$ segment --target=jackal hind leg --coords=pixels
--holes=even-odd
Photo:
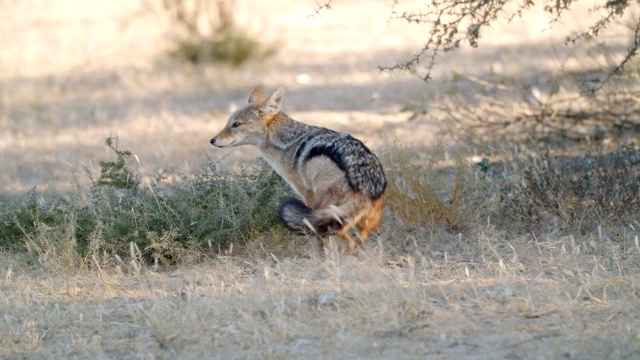
[[[355,240],[358,246],[363,246],[364,244],[364,242],[368,235],[368,230],[366,229],[360,229],[359,234],[357,231],[355,235],[356,239]]]
[[[355,218],[349,225],[349,229],[353,229],[354,241],[357,246],[363,246],[368,234],[369,230],[365,222],[363,225],[363,215],[361,214]]]
[[[351,230],[351,225],[349,224],[345,224],[336,235],[341,239],[342,239],[346,248],[345,253],[349,254],[353,252],[356,246],[356,244],[360,245],[360,242],[355,242],[349,234],[349,230]]]

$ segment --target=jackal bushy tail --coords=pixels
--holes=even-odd
[[[286,227],[295,231],[305,233],[310,231],[322,236],[326,234],[330,227],[337,227],[345,220],[331,216],[323,216],[316,213],[299,199],[295,198],[289,198],[281,202],[278,207],[277,212],[278,216]]]

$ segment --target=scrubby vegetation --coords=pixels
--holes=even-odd
[[[131,246],[137,248],[140,256],[148,261],[159,261],[167,265],[184,262],[184,254],[193,255],[185,259],[195,260],[199,257],[226,252],[231,244],[241,244],[251,239],[268,234],[275,238],[286,233],[277,222],[274,212],[278,200],[286,196],[290,190],[277,174],[263,162],[252,168],[237,172],[221,171],[212,160],[206,169],[188,174],[181,174],[176,182],[168,182],[165,175],[150,177],[134,173],[127,164],[131,156],[131,152],[118,149],[117,138],[109,137],[105,144],[114,151],[115,161],[100,161],[100,174],[96,180],[88,170],[91,185],[88,190],[77,188],[75,194],[43,197],[34,189],[14,199],[1,199],[0,246],[13,249],[26,249],[42,258],[58,253],[86,260],[92,256],[104,255],[124,257],[131,254]]]
[[[553,156],[547,151],[529,167],[525,169],[520,183],[511,184],[514,189],[508,202],[507,213],[517,217],[526,222],[551,224],[559,222],[563,225],[572,226],[584,233],[603,223],[615,223],[623,228],[625,223],[632,223],[640,208],[640,150],[622,147],[610,154],[596,154],[586,153],[576,158],[561,156]]]
[[[254,168],[245,168],[236,172],[220,170],[212,160],[204,170],[181,174],[171,182],[165,173],[154,177],[135,173],[128,165],[132,153],[118,148],[117,138],[109,137],[105,143],[114,153],[115,161],[100,161],[100,173],[97,179],[87,170],[91,185],[87,190],[77,188],[75,194],[43,197],[34,189],[19,197],[1,199],[0,245],[9,249],[23,249],[43,260],[58,255],[88,264],[91,257],[99,256],[109,258],[139,257],[149,263],[172,265],[223,254],[260,238],[273,244],[293,236],[277,222],[274,210],[280,200],[290,195],[291,191],[278,175],[261,160]],[[629,224],[633,234],[640,207],[640,150],[629,145],[607,154],[586,153],[575,156],[552,155],[548,148],[516,154],[499,154],[504,160],[472,162],[463,150],[446,150],[441,146],[417,159],[410,148],[389,143],[382,156],[389,180],[387,226],[402,228],[440,228],[451,234],[471,238],[477,236],[481,224],[492,223],[515,236],[529,232],[545,233],[560,230],[582,235],[593,232],[600,227],[615,228],[616,235]]]
[[[290,190],[265,163],[236,172],[219,170],[213,161],[207,168],[173,177],[138,174],[130,168],[131,157],[112,136],[106,141],[115,159],[101,162],[100,174],[87,189],[78,189],[70,196],[43,197],[35,189],[17,198],[0,200],[0,252],[6,279],[0,286],[7,315],[0,319],[0,355],[47,357],[51,352],[88,358],[97,354],[121,357],[134,352],[186,354],[198,357],[213,353],[233,356],[239,351],[252,357],[356,354],[363,355],[419,355],[450,352],[462,342],[482,354],[509,357],[527,352],[551,357],[568,351],[578,357],[605,356],[613,351],[622,358],[637,356],[635,328],[640,225],[638,221],[639,149],[624,147],[610,153],[555,156],[559,148],[495,152],[477,162],[466,149],[440,147],[419,153],[402,145],[388,144],[382,155],[389,180],[389,199],[385,223],[356,256],[343,256],[331,240],[324,260],[309,259],[310,243],[288,233],[274,218],[275,203]],[[70,337],[83,339],[69,349],[60,347]],[[282,252],[282,243],[293,244],[294,255]],[[530,348],[542,338],[548,346]],[[428,351],[414,344],[425,342],[430,345]],[[38,294],[43,299],[30,300],[30,294]]]
[[[160,5],[152,7],[160,16],[168,18],[169,24],[169,33],[173,43],[170,53],[177,58],[196,64],[201,63],[218,62],[227,63],[234,67],[239,66],[252,59],[262,59],[274,54],[274,49],[263,43],[236,24],[234,14],[236,1],[177,0],[165,1]]]

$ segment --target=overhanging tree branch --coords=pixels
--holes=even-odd
[[[612,70],[608,72],[606,78],[603,80],[598,82],[596,86],[588,90],[590,95],[594,94],[598,91],[615,76],[621,74],[625,67],[631,59],[637,55],[638,50],[640,47],[640,20],[639,18],[636,24],[635,23],[635,28],[631,46],[627,49],[627,53],[624,57]]]
[[[478,47],[483,29],[501,20],[509,22],[522,15],[534,5],[534,0],[433,0],[426,3],[424,10],[398,12],[400,0],[392,0],[390,16],[389,21],[400,20],[427,28],[427,35],[421,48],[409,58],[391,65],[378,65],[380,71],[422,71],[424,81],[430,80],[432,71],[440,54],[458,49],[464,42],[473,47]],[[593,6],[592,11],[603,11],[601,17],[585,30],[571,37],[567,37],[566,43],[575,43],[579,41],[596,37],[608,26],[621,18],[632,10],[632,6],[640,4],[640,0],[599,0],[607,2]],[[630,60],[636,56],[640,45],[639,33],[640,25],[640,16],[634,22],[635,31],[633,41],[626,55],[594,90],[598,90],[614,76],[620,73]],[[544,10],[550,14],[550,27],[557,23],[561,18],[574,4],[576,0],[543,0]],[[318,4],[314,16],[324,9],[331,9],[331,0]]]
[[[308,16],[309,17],[314,17],[318,15],[320,15],[321,11],[326,10],[331,10],[331,4],[332,0],[325,0],[327,1],[320,2],[316,2],[316,8],[315,8],[313,13]]]
[[[514,0],[435,0],[427,5],[425,11],[417,12],[407,11],[400,14],[395,12],[397,1],[393,5],[391,19],[403,20],[411,24],[427,26],[428,35],[422,48],[407,60],[390,66],[378,66],[379,70],[386,71],[406,70],[415,71],[422,61],[426,60],[423,79],[427,82],[431,77],[431,72],[439,54],[457,49],[463,42],[467,43],[472,47],[478,47],[481,32],[483,28],[490,25],[506,12],[504,8]],[[518,12],[533,5],[530,0],[525,0],[518,8]]]

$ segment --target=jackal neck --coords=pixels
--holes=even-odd
[[[268,126],[267,146],[272,146],[282,150],[290,148],[305,132],[305,130],[308,126],[293,119],[284,113],[279,113],[269,122]]]

